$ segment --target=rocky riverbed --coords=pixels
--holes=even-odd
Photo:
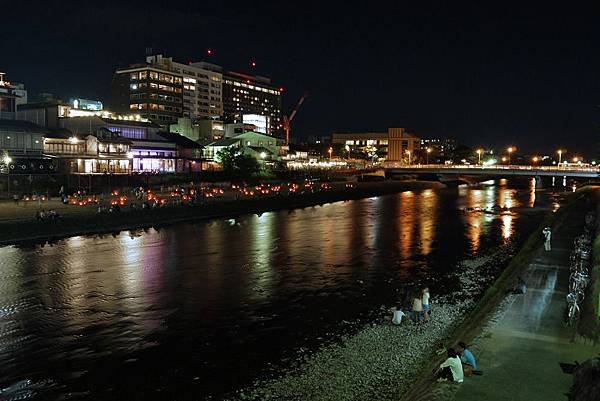
[[[475,305],[477,295],[481,294],[503,267],[514,250],[508,245],[498,249],[495,253],[475,259],[463,261],[453,276],[444,279],[459,281],[459,285],[456,290],[442,297],[434,297],[432,319],[427,323],[409,323],[394,327],[389,321],[391,317],[388,306],[381,306],[379,321],[361,329],[355,334],[346,336],[323,346],[312,354],[299,352],[296,360],[288,366],[279,369],[279,376],[257,380],[253,385],[232,396],[231,400],[396,400],[413,382],[423,365],[444,352],[444,341],[453,330]]]

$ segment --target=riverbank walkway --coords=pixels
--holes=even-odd
[[[475,342],[474,349],[480,369],[484,371],[484,375],[468,377],[455,393],[454,401],[515,401],[519,400],[538,401],[554,401],[565,400],[573,379],[572,375],[563,373],[559,363],[581,362],[600,353],[600,347],[584,343],[580,340],[572,342],[574,330],[563,323],[564,319],[565,298],[568,290],[569,260],[574,238],[583,231],[585,210],[585,208],[574,209],[568,212],[570,217],[553,229],[552,250],[546,253],[541,246],[522,276],[528,284],[527,294],[511,296],[510,303],[499,321]]]

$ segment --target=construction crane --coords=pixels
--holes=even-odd
[[[286,143],[289,147],[290,140],[290,136],[291,124],[293,120],[300,108],[303,103],[308,96],[309,92],[307,90],[299,100],[295,107],[290,114],[289,117],[285,115],[283,117],[283,129],[285,133]]]

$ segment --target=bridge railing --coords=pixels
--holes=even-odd
[[[430,169],[441,170],[439,169],[459,170],[516,170],[539,171],[550,171],[581,172],[593,172],[600,173],[600,167],[588,167],[564,165],[558,166],[544,166],[522,165],[462,165],[454,164],[450,165],[446,164],[410,164],[399,162],[384,162],[384,167],[387,168],[414,170],[421,169],[425,170]]]

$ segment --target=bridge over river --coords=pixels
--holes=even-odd
[[[502,177],[514,176],[527,177],[562,177],[585,178],[598,178],[600,175],[600,167],[568,166],[544,166],[522,165],[440,165],[436,164],[420,165],[410,165],[398,162],[386,162],[384,166],[386,175],[417,174],[432,174],[442,176],[479,176]]]

